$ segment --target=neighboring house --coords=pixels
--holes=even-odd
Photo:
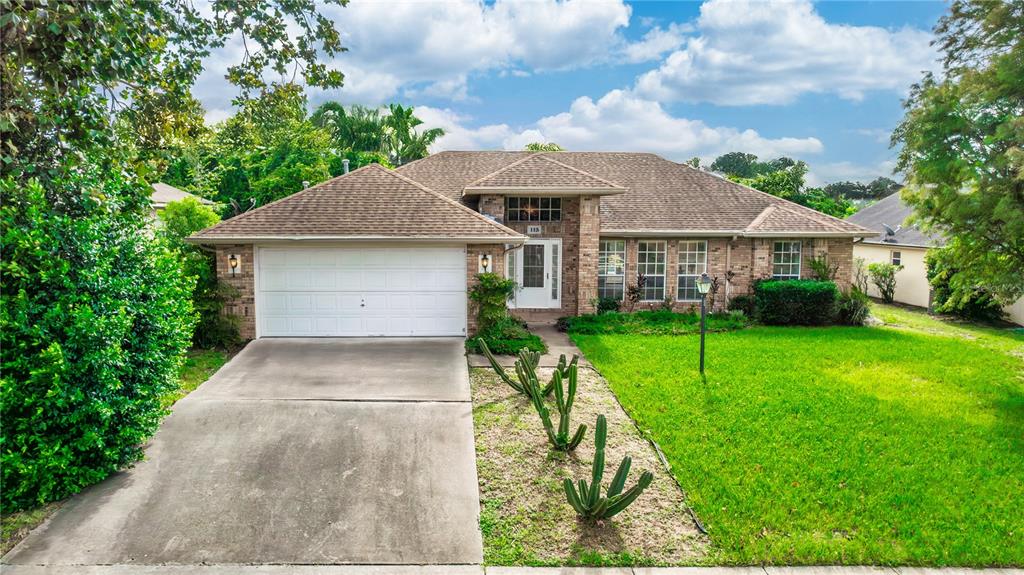
[[[853,245],[854,258],[862,258],[866,264],[879,262],[903,266],[896,274],[896,287],[894,298],[896,302],[927,308],[931,306],[931,288],[928,282],[925,255],[930,248],[939,248],[945,245],[945,240],[942,236],[924,233],[915,225],[905,223],[913,210],[901,200],[899,193],[895,193],[861,210],[846,219],[851,222],[875,231],[875,236],[865,238]],[[1014,323],[1024,324],[1024,299],[1003,309]],[[869,284],[868,293],[876,298],[880,295],[876,287]]]
[[[513,277],[520,286],[510,306],[523,315],[552,317],[594,312],[598,296],[622,299],[639,272],[647,278],[642,307],[656,307],[670,297],[678,310],[699,303],[695,280],[705,271],[722,282],[714,308],[723,309],[729,297],[750,293],[754,279],[809,277],[809,257],[825,255],[839,265],[838,284],[849,285],[854,239],[874,234],[869,230],[653,154],[588,152],[442,152],[391,170],[373,164],[233,218],[193,235],[191,242],[216,246],[218,275],[240,291],[227,310],[242,317],[242,335],[247,338],[270,336],[465,335],[475,329],[466,292],[483,270]]]
[[[166,207],[168,203],[182,200],[186,198],[193,198],[206,205],[213,206],[214,202],[198,196],[189,193],[164,183],[159,182],[152,184],[153,192],[151,196],[151,205],[150,216],[154,221],[158,221],[157,215],[157,211]]]

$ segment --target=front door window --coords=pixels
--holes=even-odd
[[[524,246],[524,255],[522,281],[522,287],[527,288],[539,288],[544,287],[545,269],[545,250],[546,246],[542,244],[528,244]]]

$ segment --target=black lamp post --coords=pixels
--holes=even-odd
[[[707,273],[702,273],[700,277],[696,280],[696,286],[701,298],[700,302],[701,308],[700,354],[700,373],[704,375],[705,355],[706,310],[706,296],[710,289],[712,283],[710,278]]]

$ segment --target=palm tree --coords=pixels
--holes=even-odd
[[[395,165],[400,165],[406,162],[424,157],[429,154],[429,147],[439,138],[445,134],[444,130],[440,128],[434,128],[426,130],[421,133],[417,131],[416,127],[422,124],[422,120],[415,116],[413,107],[404,107],[399,104],[390,104],[389,109],[389,115],[384,118],[386,153]]]
[[[364,152],[386,153],[385,142],[385,119],[378,110],[355,104],[346,110],[340,103],[331,101],[321,105],[311,117],[312,124],[328,130],[337,149]]]

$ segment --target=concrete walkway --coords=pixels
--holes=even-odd
[[[579,350],[571,341],[565,333],[558,331],[554,325],[549,323],[530,323],[529,330],[542,338],[548,346],[548,352],[541,356],[539,367],[555,367],[561,354],[566,355],[567,361],[571,361],[573,354],[580,355],[579,365],[584,366],[591,366]],[[490,367],[487,358],[481,354],[468,354],[468,360],[470,367]],[[514,366],[517,356],[509,355],[497,355],[496,358],[501,366],[508,367]]]
[[[215,376],[177,404],[147,448],[145,460],[72,498],[51,518],[3,558],[2,573],[134,573],[266,573],[258,568],[225,565],[480,564],[482,557],[471,406],[462,339],[265,339],[252,342]]]
[[[266,565],[260,566],[240,565],[162,566],[131,565],[46,567],[21,565],[5,566],[2,571],[4,575],[184,575],[188,574],[205,575],[1024,575],[1023,569],[991,569],[888,567],[835,566],[781,567],[700,567],[662,568],[579,568],[487,567],[476,565],[385,566],[381,565],[326,566],[318,565]]]

